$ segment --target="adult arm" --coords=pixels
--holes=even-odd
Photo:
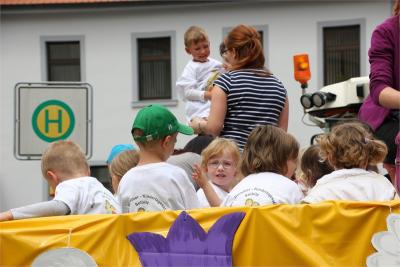
[[[195,133],[204,133],[209,134],[215,136],[219,136],[220,132],[222,131],[227,110],[227,98],[226,94],[222,89],[215,85],[212,89],[211,105],[210,110],[210,114],[207,121],[196,118],[191,121],[190,126],[194,129]]]
[[[286,95],[285,103],[283,108],[279,117],[278,123],[278,127],[282,128],[283,130],[287,131],[288,127],[289,108],[289,101],[287,96]]]
[[[22,219],[39,217],[52,216],[66,215],[70,214],[70,209],[66,204],[61,201],[53,200],[50,201],[37,203],[17,208],[13,209],[8,212],[6,212],[8,216],[7,219],[10,220],[15,220]]]
[[[400,109],[400,91],[394,89],[390,87],[386,87],[380,92],[379,97],[379,104],[387,108],[394,109]]]
[[[383,26],[379,26],[373,33],[371,39],[371,46],[369,50],[370,72],[370,94],[374,102],[384,107],[392,109],[400,109],[400,88],[394,88],[394,78],[395,74],[394,65],[395,46],[393,42],[394,38],[393,33],[388,30]]]

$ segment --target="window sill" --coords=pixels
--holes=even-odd
[[[174,107],[178,105],[178,100],[176,99],[156,99],[154,100],[148,100],[136,101],[132,101],[131,106],[133,108],[141,108],[147,106],[151,104],[158,104],[169,107]]]

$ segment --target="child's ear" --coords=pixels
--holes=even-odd
[[[46,173],[46,177],[45,177],[47,181],[52,188],[54,191],[56,187],[60,182],[61,181],[59,177],[55,172],[51,171],[47,171]]]
[[[171,142],[171,138],[173,138],[169,135],[165,137],[164,137],[161,142],[161,146],[164,148],[168,146],[169,142]]]
[[[189,48],[187,47],[185,47],[185,51],[189,54],[191,54]]]

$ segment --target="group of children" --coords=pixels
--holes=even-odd
[[[251,133],[241,154],[235,141],[216,137],[202,152],[202,163],[194,167],[193,178],[201,188],[196,192],[184,170],[165,161],[173,153],[178,133],[190,135],[194,131],[189,127],[178,122],[175,116],[165,107],[158,105],[150,105],[140,110],[133,123],[132,135],[140,150],[125,149],[108,162],[113,183],[114,195],[94,178],[90,176],[89,166],[79,146],[70,141],[59,141],[51,144],[42,156],[42,171],[44,177],[55,191],[55,196],[53,200],[10,210],[0,214],[0,221],[33,217],[76,214],[112,213],[146,211],[181,210],[218,206],[259,206],[273,204],[314,203],[327,200],[383,201],[390,200],[398,197],[395,189],[388,179],[372,170],[383,160],[387,152],[386,144],[373,139],[364,125],[358,122],[345,123],[335,126],[330,133],[322,135],[318,140],[318,144],[309,147],[303,154],[300,161],[301,173],[301,184],[295,177],[299,153],[299,145],[294,136],[277,127],[269,125],[258,126]]]
[[[166,108],[160,105],[151,105],[141,109],[134,120],[131,133],[139,149],[135,150],[132,145],[122,145],[115,147],[107,161],[110,173],[114,195],[103,186],[96,178],[90,177],[90,170],[84,155],[79,146],[70,141],[59,141],[51,144],[42,156],[42,171],[44,177],[55,191],[55,199],[0,213],[0,221],[45,216],[75,214],[106,213],[122,213],[142,211],[180,210],[219,206],[257,206],[275,204],[313,203],[328,200],[382,201],[397,198],[396,190],[387,178],[373,171],[377,164],[382,162],[387,152],[386,145],[378,140],[374,140],[366,127],[357,122],[346,123],[335,126],[330,133],[322,135],[318,140],[318,144],[306,149],[299,160],[299,144],[294,136],[279,128],[271,125],[259,125],[251,132],[242,152],[234,141],[222,138],[215,138],[201,153],[201,164],[193,166],[193,173],[191,178],[182,168],[166,162],[174,151],[178,133],[193,135],[193,129],[187,125],[179,123],[174,115]],[[208,37],[200,27],[191,27],[185,34],[185,50],[194,57],[186,66],[181,78],[177,81],[177,86],[186,101],[186,113],[189,123],[195,116],[207,120],[211,95],[210,84],[217,74],[229,69],[229,62],[223,64],[209,57],[210,52]],[[200,188],[197,192],[191,182],[193,178]],[[300,160],[301,175],[295,173]]]

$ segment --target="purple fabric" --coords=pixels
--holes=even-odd
[[[381,125],[390,112],[390,109],[388,109],[379,105],[379,95],[385,87],[391,87],[400,91],[400,40],[399,15],[390,18],[385,21],[376,28],[372,35],[371,42],[371,46],[369,50],[370,72],[370,94],[364,102],[359,113],[359,119],[369,124],[374,131]]]
[[[143,267],[151,266],[232,266],[232,247],[234,235],[241,222],[245,215],[243,212],[236,212],[222,216],[210,229],[207,234],[194,219],[184,211],[178,217],[172,225],[166,238],[161,235],[147,232],[139,233],[133,233],[127,236],[128,239],[135,248],[138,253]]]

